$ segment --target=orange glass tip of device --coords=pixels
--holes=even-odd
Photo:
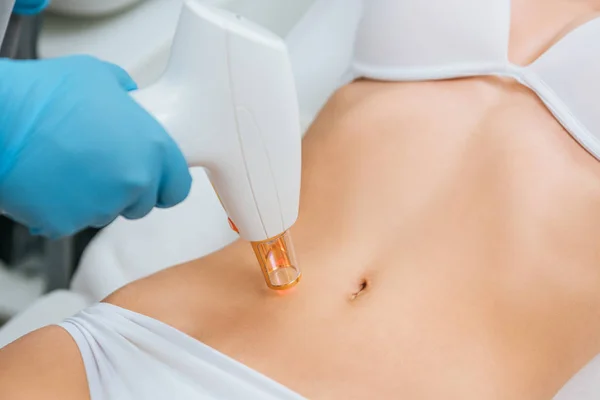
[[[301,272],[298,267],[291,238],[289,231],[286,231],[282,234],[277,236],[263,241],[251,242],[254,251],[258,260],[266,282],[269,288],[276,290],[285,290],[293,287],[301,280]]]

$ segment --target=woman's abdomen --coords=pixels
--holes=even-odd
[[[463,399],[548,398],[594,353],[593,326],[578,330],[566,329],[572,321],[563,288],[555,285],[563,279],[553,268],[546,268],[549,239],[536,233],[554,209],[540,211],[538,199],[569,189],[590,178],[579,168],[588,160],[536,98],[525,89],[493,78],[404,84],[357,82],[341,90],[330,100],[303,141],[303,174],[300,216],[292,231],[304,280],[292,291],[280,294],[266,290],[248,244],[240,242],[206,258],[169,270],[138,284],[137,292],[170,292],[160,300],[128,301],[124,306],[162,320],[310,398],[459,398]],[[592,296],[579,299],[584,314],[591,318],[598,299]],[[542,173],[551,168],[562,171],[557,179]]]

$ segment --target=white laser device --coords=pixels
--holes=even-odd
[[[203,166],[230,220],[230,224],[243,239],[251,242],[268,286],[274,289],[286,289],[296,284],[301,276],[294,254],[288,231],[297,219],[299,203],[301,162],[301,138],[299,112],[293,74],[286,47],[282,39],[258,25],[230,12],[203,4],[195,0],[186,0],[183,5],[168,67],[162,77],[153,85],[133,93],[133,97],[160,122],[180,146],[190,166]]]

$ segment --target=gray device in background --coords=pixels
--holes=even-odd
[[[15,0],[0,0],[0,43],[2,43],[12,12],[14,6]]]
[[[39,35],[41,27],[41,15],[20,15],[12,14],[9,19],[0,50],[0,57],[15,59],[37,59],[37,39]]]

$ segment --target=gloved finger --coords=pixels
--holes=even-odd
[[[181,151],[174,141],[171,141],[167,149],[165,164],[159,188],[157,207],[164,208],[168,208],[176,205],[183,201],[189,194],[192,182],[192,178],[186,161]]]
[[[155,207],[157,202],[156,193],[150,190],[144,193],[138,200],[138,201],[127,208],[121,214],[126,218],[132,220],[139,219],[145,216]]]
[[[90,227],[97,228],[102,228],[107,226],[113,222],[117,217],[118,216],[109,215],[111,216],[106,216],[98,217],[95,221],[90,224]]]
[[[128,91],[137,90],[138,87],[135,81],[131,77],[128,72],[119,66],[115,64],[109,62],[105,62],[105,64],[119,83],[119,84],[123,89]]]
[[[38,228],[30,228],[29,231],[32,236],[42,236],[47,238],[51,240],[56,240],[61,238],[70,236],[74,235],[77,231],[77,229],[61,230],[56,229],[52,228],[44,228],[46,229]]]
[[[27,15],[34,15],[39,13],[47,7],[51,0],[16,0],[13,10],[14,14]]]

